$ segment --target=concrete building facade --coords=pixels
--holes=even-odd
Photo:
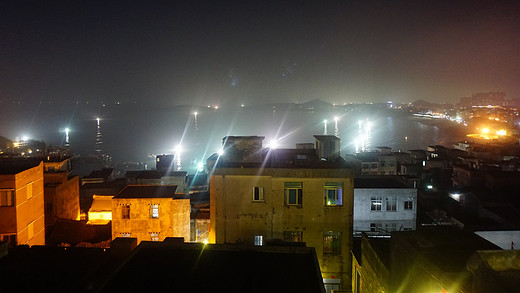
[[[391,231],[416,230],[417,206],[417,189],[409,187],[405,182],[396,177],[384,176],[369,176],[371,177],[356,178],[354,188],[354,205],[353,230],[355,235],[360,235],[364,232],[370,235],[390,235]]]
[[[44,204],[44,194],[43,163],[28,162],[20,161],[14,161],[7,163],[2,163],[0,170],[0,241],[6,241],[12,246],[25,244],[30,246],[35,245],[45,245],[45,227]]]
[[[168,237],[183,237],[187,242],[190,238],[190,200],[183,194],[175,194],[176,186],[128,186],[117,195],[112,198],[112,239],[119,237],[132,237],[137,238],[138,244],[142,241],[161,241]]]
[[[241,149],[238,155],[229,154],[233,161],[227,161],[225,156],[216,160],[210,179],[210,243],[244,243],[263,245],[273,242],[304,242],[309,246],[315,248],[326,288],[333,282],[337,289],[350,287],[352,232],[353,171],[344,167],[344,162],[339,156],[339,139],[326,139],[324,144],[323,136],[319,136],[317,146],[328,146],[329,157],[319,158],[328,153],[306,148],[288,149],[262,149],[257,137],[251,137],[251,144],[247,144],[248,136],[242,141],[237,137],[233,137],[233,143]],[[331,140],[335,142],[334,149],[330,145]],[[246,158],[242,163],[239,158]],[[225,152],[231,152],[229,147]]]

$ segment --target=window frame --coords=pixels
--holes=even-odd
[[[288,242],[292,243],[303,242],[303,231],[283,231],[283,238],[284,242]]]
[[[253,202],[265,202],[265,196],[264,187],[258,186],[254,186],[252,192],[253,198]],[[257,197],[258,194],[258,199]]]
[[[130,204],[122,204],[121,217],[123,219],[130,219]]]
[[[284,185],[284,205],[291,206],[302,206],[303,196],[303,183],[301,182],[285,182]],[[291,201],[291,191],[295,191],[294,197],[295,201],[293,204]]]
[[[150,232],[149,235],[150,233],[150,237],[151,241],[155,242],[160,241],[159,234],[159,232]]]
[[[385,211],[390,212],[396,212],[398,211],[397,207],[398,203],[398,200],[396,196],[390,196],[385,198]]]
[[[336,255],[341,255],[341,249],[342,233],[337,231],[327,231],[323,233],[323,254]]]
[[[0,189],[0,207],[10,207],[15,206],[16,202],[16,199],[14,189]]]
[[[409,200],[405,200],[403,206],[404,210],[414,210],[414,203],[413,199],[407,199]],[[408,205],[409,203],[409,207]]]
[[[324,205],[327,206],[343,206],[343,186],[342,182],[325,182],[324,185]],[[334,201],[333,203],[329,201],[331,197],[330,198],[330,194],[331,190],[333,193]]]
[[[257,246],[263,246],[263,235],[255,235],[254,238],[254,245]]]
[[[150,204],[149,209],[149,215],[150,219],[159,219],[159,204]]]
[[[371,198],[370,211],[382,212],[383,201],[383,197],[381,196],[372,196]]]

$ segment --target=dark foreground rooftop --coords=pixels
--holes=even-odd
[[[7,250],[7,243],[0,243],[0,274],[2,281],[0,292],[167,292],[325,292],[316,254],[314,248],[296,246],[268,246],[218,245],[191,243],[183,243],[181,239],[167,238],[162,242],[143,242],[136,247],[136,238],[118,238],[113,241],[110,249],[77,247],[68,247],[20,246]]]

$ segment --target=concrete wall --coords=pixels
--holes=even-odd
[[[24,244],[31,245],[45,245],[44,201],[43,182],[43,162],[39,165],[14,175],[4,175],[0,176],[0,188],[10,188],[15,190],[15,206],[11,207],[0,207],[0,234],[16,234],[16,245]]]
[[[146,241],[151,241],[150,232],[159,233],[159,241],[163,240],[167,237],[183,237],[185,241],[189,241],[190,233],[190,203],[189,199],[155,198],[112,198],[112,239],[122,236],[123,233],[131,233],[131,237],[137,238],[137,242]],[[159,204],[159,219],[150,219],[150,204]],[[122,205],[130,205],[130,219],[122,219]]]
[[[407,229],[416,230],[417,200],[417,190],[410,188],[356,188],[354,191],[354,233],[359,233],[362,231],[370,231],[370,224],[373,223],[381,224],[381,228],[385,229],[393,226],[390,224],[395,224],[396,230],[403,230]],[[397,211],[386,211],[386,197],[397,197]],[[381,211],[371,211],[371,197],[382,197],[382,203]],[[413,199],[413,210],[404,210],[404,200]]]
[[[210,189],[210,243],[237,243],[241,242],[252,243],[255,235],[263,235],[264,242],[277,239],[283,239],[285,231],[303,231],[303,240],[309,247],[315,247],[323,277],[341,279],[346,288],[350,288],[351,265],[352,221],[353,181],[351,170],[339,169],[328,169],[324,170],[312,169],[269,169],[262,172],[256,169],[217,169],[211,177]],[[324,206],[324,182],[341,182],[343,186],[343,206]],[[284,182],[302,182],[303,187],[302,206],[290,206],[284,205]],[[341,254],[336,255],[324,253],[324,232],[341,232]],[[254,186],[263,187],[265,202],[253,202],[253,190]]]
[[[79,220],[80,209],[79,202],[79,178],[75,176],[69,179],[67,173],[63,172],[59,173],[44,173],[45,189],[45,205],[46,225],[54,225],[56,218],[71,220]],[[51,182],[61,182],[54,184],[47,184]]]

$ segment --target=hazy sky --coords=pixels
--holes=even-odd
[[[26,101],[55,100],[142,102],[156,101],[172,104],[213,104],[218,103],[257,104],[267,102],[303,102],[317,98],[336,103],[392,100],[406,102],[418,99],[440,102],[456,102],[461,97],[484,91],[505,91],[509,97],[520,97],[520,1],[386,1],[194,1],[171,1],[167,2],[149,1],[4,1],[0,6],[0,100],[7,101],[19,99]]]

